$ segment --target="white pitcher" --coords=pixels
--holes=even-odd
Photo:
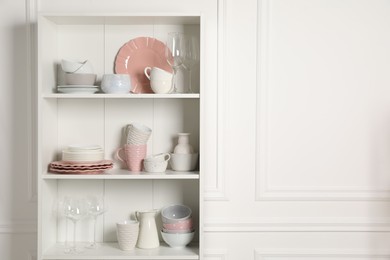
[[[140,248],[145,249],[149,249],[159,247],[160,244],[159,241],[155,217],[157,213],[157,210],[151,210],[149,211],[144,211],[140,212],[136,210],[135,215],[140,224],[139,225],[139,235],[137,243],[137,247]]]

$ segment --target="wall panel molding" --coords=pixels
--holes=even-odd
[[[257,219],[256,221],[238,222],[228,222],[226,220],[214,220],[211,222],[205,222],[204,227],[204,232],[242,232],[246,233],[251,232],[390,232],[390,219],[372,219],[350,218],[275,218],[270,219]]]
[[[36,233],[37,231],[37,223],[33,221],[14,221],[12,222],[4,223],[0,223],[0,234],[25,234]]]
[[[209,259],[216,260],[223,260],[227,259],[227,251],[224,249],[206,249],[204,254],[203,255],[205,260]]]
[[[286,249],[270,250],[254,249],[254,259],[257,260],[281,259],[301,258],[314,260],[315,259],[344,259],[342,258],[351,259],[365,259],[369,260],[374,259],[389,259],[390,255],[389,251],[379,252],[373,252],[361,250],[351,249],[353,250],[343,249],[308,249],[302,250]]]
[[[26,10],[26,33],[27,39],[26,43],[27,47],[27,58],[26,56],[27,69],[26,73],[28,85],[26,86],[27,96],[27,103],[28,112],[27,110],[28,130],[28,151],[27,166],[28,202],[37,202],[37,185],[36,160],[35,156],[36,152],[36,99],[36,72],[35,70],[37,62],[36,52],[37,32],[36,28],[38,7],[37,0],[25,0]]]
[[[218,53],[217,64],[218,82],[217,119],[217,168],[215,174],[216,187],[205,187],[204,199],[207,201],[227,201],[228,199],[226,193],[226,178],[224,168],[224,153],[225,135],[224,131],[225,119],[224,115],[226,110],[226,98],[227,86],[225,83],[226,72],[225,61],[225,56],[226,18],[226,0],[217,0],[218,8]]]
[[[257,41],[257,82],[256,105],[256,168],[255,201],[261,201],[265,200],[272,201],[276,201],[280,200],[287,201],[308,201],[312,200],[343,201],[366,201],[374,200],[385,201],[390,200],[390,190],[367,189],[367,187],[347,186],[323,186],[319,187],[307,185],[299,187],[297,186],[277,186],[270,183],[270,174],[268,171],[268,140],[267,125],[271,116],[268,110],[268,98],[270,67],[270,53],[269,48],[270,44],[271,24],[270,17],[272,16],[271,11],[271,7],[272,1],[266,0],[258,0]]]

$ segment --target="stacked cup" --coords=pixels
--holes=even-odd
[[[126,220],[116,223],[117,230],[116,228],[118,243],[121,250],[130,250],[134,249],[137,242],[139,231],[139,221]]]
[[[116,154],[116,158],[122,162],[126,163],[128,170],[134,172],[139,172],[142,170],[143,160],[146,156],[147,150],[147,142],[151,134],[152,130],[148,127],[144,125],[136,123],[133,123],[126,126],[125,130],[126,136],[126,144],[121,148],[117,149]],[[124,152],[124,156],[120,154]]]
[[[172,205],[165,207],[161,210],[161,215],[163,224],[163,228],[161,232],[163,240],[170,246],[177,248],[183,247],[190,243],[194,236],[194,230],[192,216],[192,210],[187,206],[179,204],[175,205]]]

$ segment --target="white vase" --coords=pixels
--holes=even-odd
[[[194,152],[193,149],[192,145],[189,143],[189,139],[190,133],[178,133],[178,144],[175,146],[174,151],[175,154],[191,154]]]

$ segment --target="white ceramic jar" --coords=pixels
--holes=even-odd
[[[104,93],[117,94],[126,94],[130,92],[131,88],[131,80],[129,75],[127,74],[105,74],[102,79],[101,86],[101,88]]]
[[[191,144],[189,143],[189,139],[190,133],[178,133],[178,144],[175,146],[174,151],[175,154],[192,154],[193,152],[193,148]]]

